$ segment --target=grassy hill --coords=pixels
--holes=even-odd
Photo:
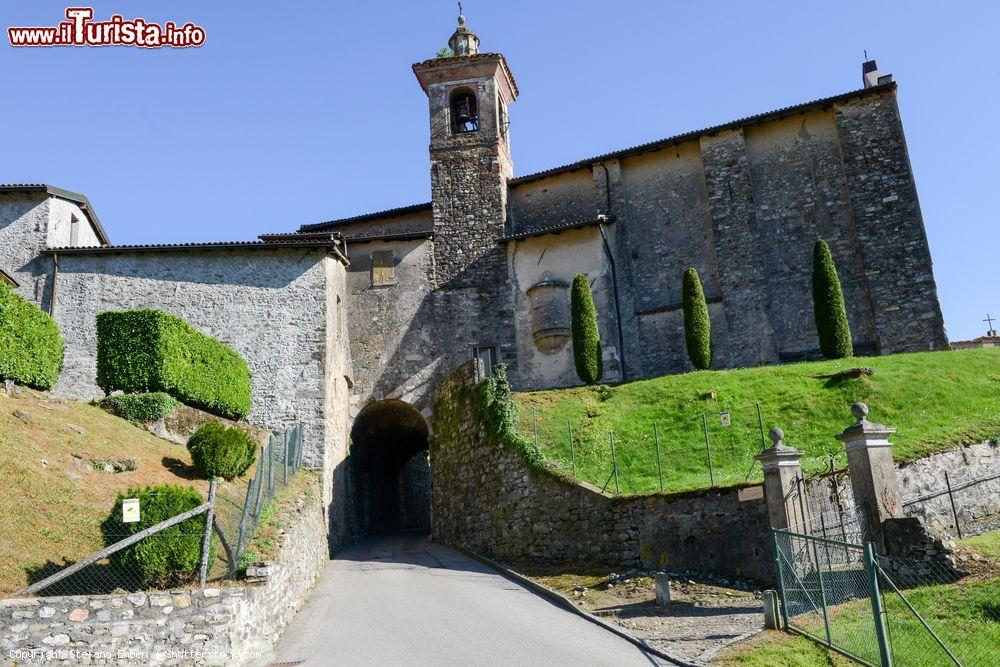
[[[803,468],[813,474],[833,467],[846,467],[842,444],[832,437],[853,422],[848,407],[858,400],[870,404],[870,420],[899,428],[892,440],[897,460],[910,460],[961,443],[979,442],[1000,433],[1000,348],[896,355],[721,371],[706,371],[667,376],[615,386],[584,387],[519,393],[514,397],[521,409],[521,431],[533,438],[537,422],[537,442],[545,456],[570,470],[569,428],[573,433],[577,477],[615,490],[609,434],[614,433],[621,493],[646,493],[660,490],[653,427],[658,431],[664,491],[680,491],[709,487],[710,478],[705,430],[707,426],[715,484],[723,487],[763,478],[752,457],[762,449],[762,433],[777,425],[785,431],[785,442],[804,451]],[[834,377],[841,371],[862,366],[874,369],[873,375],[850,378]],[[731,425],[723,426],[723,412],[730,414]],[[758,424],[757,403],[762,417]]]
[[[28,572],[49,562],[60,564],[86,556],[104,546],[98,524],[109,514],[118,493],[130,487],[167,483],[193,486],[207,496],[207,481],[197,480],[185,447],[162,440],[124,420],[86,403],[55,400],[44,394],[20,388],[18,398],[8,397],[0,390],[0,478],[2,482],[3,501],[0,516],[0,596],[26,586]],[[96,469],[90,460],[132,458],[138,461],[137,470],[115,473]]]

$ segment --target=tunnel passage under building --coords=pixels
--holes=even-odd
[[[352,430],[349,463],[349,490],[353,532],[355,536],[403,530],[430,530],[430,473],[428,459],[428,428],[425,419],[412,405],[400,400],[385,400],[370,404],[357,415]]]

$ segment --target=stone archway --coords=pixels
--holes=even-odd
[[[410,404],[400,400],[384,400],[369,404],[356,416],[351,432],[351,446],[349,460],[349,514],[353,536],[409,530],[430,530],[430,476],[428,460],[428,426],[423,416]]]

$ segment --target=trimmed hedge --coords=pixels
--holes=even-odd
[[[584,274],[578,274],[574,279],[571,291],[571,318],[573,353],[577,375],[583,382],[589,385],[596,384],[602,377],[603,367],[596,308],[588,279]]]
[[[107,394],[119,389],[125,392],[164,392],[187,404],[224,417],[242,419],[249,415],[251,395],[251,376],[245,360],[228,346],[196,330],[179,317],[155,310],[105,311],[97,315],[97,383]]]
[[[181,403],[169,395],[163,392],[150,392],[152,393],[128,394],[122,394],[109,396],[100,401],[100,406],[109,412],[115,415],[133,422],[146,423],[154,422],[171,414]]]
[[[184,584],[197,575],[200,566],[202,537],[205,528],[206,514],[201,514],[145,538],[134,545],[113,554],[110,558],[111,565],[130,580],[143,586],[165,587]],[[110,545],[147,528],[200,505],[205,502],[200,493],[190,486],[186,488],[175,485],[162,485],[153,487],[133,488],[119,495],[110,514],[101,525],[105,544]],[[140,521],[135,523],[122,523],[122,501],[126,498],[138,498],[140,503]],[[214,540],[210,540],[210,564],[215,560]]]
[[[824,357],[828,359],[844,358],[853,356],[853,345],[841,286],[834,261],[827,243],[822,240],[817,240],[814,246],[813,261],[813,297],[815,322],[819,339],[820,349]]]
[[[711,326],[710,318],[703,290],[697,270],[692,267],[684,271],[682,285],[685,340],[688,355],[694,367],[698,370],[706,370],[711,366],[712,355],[711,336],[710,332]]]
[[[9,379],[17,383],[40,389],[49,389],[54,385],[62,368],[64,344],[55,321],[36,306],[15,293],[8,284],[0,282],[0,381]]]
[[[237,428],[227,428],[217,422],[212,421],[204,424],[192,435],[187,444],[187,448],[191,455],[194,464],[202,476],[208,479],[219,477],[229,481],[243,474],[254,462],[258,446],[246,433]]]

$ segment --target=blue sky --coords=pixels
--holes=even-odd
[[[227,2],[94,0],[97,20],[118,13],[157,22],[197,22],[208,34],[200,49],[72,48],[22,49],[0,46],[3,93],[0,104],[0,182],[45,182],[88,194],[115,243],[251,239],[259,233],[292,230],[302,224],[429,200],[426,103],[409,64],[433,56],[453,31],[457,10],[454,2]],[[1000,231],[995,194],[1000,182],[1000,134],[993,129],[1000,114],[1000,56],[995,42],[1000,8],[991,2],[628,2],[541,2],[465,0],[465,12],[487,51],[503,51],[518,81],[522,96],[510,110],[515,173],[524,174],[597,154],[860,87],[864,48],[899,82],[899,100],[931,248],[948,331],[953,341],[982,334],[986,311],[1000,317],[998,267]],[[67,3],[47,0],[5,0],[2,25],[56,25]]]

